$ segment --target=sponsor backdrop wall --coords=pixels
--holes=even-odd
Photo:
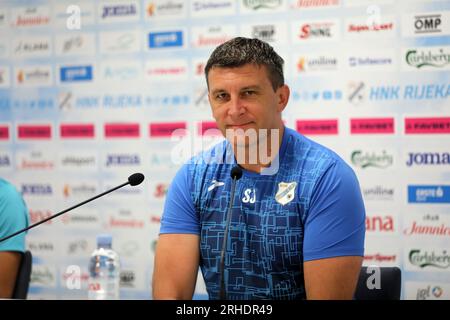
[[[29,297],[35,299],[83,299],[87,297],[88,259],[95,246],[96,235],[105,231],[114,235],[113,245],[122,258],[122,298],[150,299],[154,251],[166,190],[179,165],[191,155],[221,138],[207,130],[215,127],[209,109],[203,71],[205,61],[215,46],[237,35],[260,38],[272,44],[286,60],[285,75],[291,90],[291,99],[284,116],[287,125],[337,151],[353,168],[359,177],[367,210],[366,265],[399,266],[403,272],[403,299],[450,299],[450,293],[450,1],[336,0],[205,0],[189,1],[135,0],[126,1],[0,1],[0,176],[14,183],[24,196],[34,223],[91,196],[125,181],[132,172],[143,172],[146,176],[144,183],[136,188],[127,187],[28,232],[27,245],[34,255],[32,280]],[[200,276],[195,298],[206,298],[206,292]]]

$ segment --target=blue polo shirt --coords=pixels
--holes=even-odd
[[[0,239],[28,226],[29,220],[28,211],[25,203],[21,195],[12,184],[0,178]],[[0,243],[0,251],[14,251],[25,252],[25,232]]]
[[[358,181],[353,171],[336,153],[288,128],[285,128],[278,156],[278,168],[274,172],[262,174],[243,170],[243,176],[237,182],[225,256],[225,284],[228,299],[305,299],[303,271],[303,262],[312,260],[342,256],[364,256],[365,210]],[[161,221],[160,233],[195,234],[200,236],[200,265],[210,299],[218,299],[220,288],[220,257],[223,241],[227,210],[230,202],[231,184],[230,171],[237,164],[230,144],[226,140],[209,150],[193,158],[178,171],[169,188]]]

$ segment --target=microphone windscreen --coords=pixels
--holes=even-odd
[[[238,166],[236,166],[232,168],[230,175],[232,179],[234,179],[238,180],[242,177],[243,173],[242,169]]]
[[[145,177],[142,173],[135,173],[128,177],[128,182],[129,182],[131,186],[135,186],[141,184]]]

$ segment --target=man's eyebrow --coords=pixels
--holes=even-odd
[[[247,86],[240,89],[240,91],[243,91],[251,89],[255,90],[259,90],[261,87],[258,85],[250,85],[252,86]]]
[[[213,95],[215,95],[219,93],[223,93],[227,91],[223,89],[215,89],[210,93]]]

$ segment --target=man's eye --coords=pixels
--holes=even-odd
[[[251,90],[248,90],[244,91],[244,93],[245,96],[250,96],[255,94],[255,91]]]
[[[227,95],[224,93],[220,93],[216,95],[216,99],[221,100],[222,100],[226,99]]]

